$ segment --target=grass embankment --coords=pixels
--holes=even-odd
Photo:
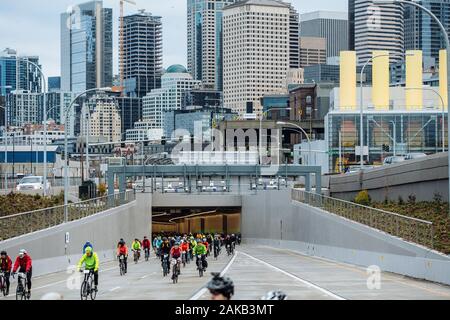
[[[7,195],[0,196],[0,217],[3,216],[14,215],[12,214],[27,212],[52,207],[64,204],[64,200],[63,193],[56,196],[44,197],[37,195],[28,195],[17,193],[11,193]]]

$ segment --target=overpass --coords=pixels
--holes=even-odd
[[[394,216],[387,215],[383,217],[385,223],[371,224],[363,218],[367,213],[359,208],[346,205],[340,212],[330,199],[306,190],[289,188],[281,190],[257,190],[256,194],[239,194],[242,215],[241,228],[244,242],[231,258],[222,253],[217,261],[209,257],[210,266],[208,272],[221,272],[230,276],[236,284],[236,299],[258,299],[268,291],[278,289],[286,291],[291,299],[450,299],[450,257],[433,250],[431,244],[427,242],[426,226],[421,222],[400,224],[399,230],[382,230],[381,225],[390,225]],[[83,243],[88,240],[92,242],[102,261],[98,299],[208,299],[204,287],[209,277],[199,278],[193,263],[183,268],[179,283],[175,285],[167,278],[162,278],[160,262],[152,256],[149,262],[129,263],[129,273],[121,278],[114,256],[115,245],[121,236],[129,243],[133,238],[150,235],[154,197],[160,204],[167,200],[177,202],[176,197],[186,198],[190,195],[132,192],[102,202],[115,204],[109,208],[54,226],[5,240],[0,243],[0,248],[8,250],[14,257],[20,248],[26,248],[34,260],[33,272],[35,277],[33,284],[32,299],[38,299],[48,292],[59,292],[67,299],[79,299],[79,275],[71,269],[80,256]],[[361,219],[345,214],[350,212],[359,212]],[[210,202],[224,196],[210,194]],[[412,230],[422,230],[416,237],[412,236]],[[0,229],[5,228],[5,224],[0,224]],[[15,299],[11,296],[0,299]]]

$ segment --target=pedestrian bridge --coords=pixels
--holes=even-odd
[[[432,228],[423,221],[408,220],[399,216],[382,215],[362,210],[345,203],[300,189],[296,190],[286,189],[282,190],[260,190],[255,194],[240,195],[241,227],[244,242],[232,258],[223,253],[217,261],[211,258],[209,272],[218,271],[231,276],[236,285],[236,299],[258,299],[268,291],[278,289],[285,290],[291,299],[450,299],[450,257],[432,250]],[[33,273],[37,277],[34,283],[33,298],[38,299],[47,292],[54,291],[61,293],[68,299],[79,299],[75,274],[71,268],[80,257],[82,246],[87,241],[92,242],[102,262],[99,299],[207,299],[207,294],[203,287],[209,278],[200,279],[193,265],[184,268],[178,285],[172,285],[169,279],[162,277],[159,262],[153,258],[149,261],[130,265],[129,273],[124,277],[120,277],[117,263],[114,259],[115,245],[120,237],[128,241],[150,235],[151,230],[154,201],[173,201],[176,205],[178,195],[155,194],[139,192],[115,197],[112,205],[97,211],[85,205],[81,208],[93,210],[66,222],[4,240],[0,244],[0,249],[5,249],[13,255],[21,248],[26,248],[34,260]],[[210,195],[208,199],[218,199],[223,195]],[[166,196],[171,197],[166,200],[160,198]],[[113,201],[102,201],[105,205]]]

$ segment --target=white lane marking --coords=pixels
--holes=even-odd
[[[109,290],[111,292],[115,291],[121,288],[120,286],[118,287],[116,287]]]
[[[233,256],[233,257],[227,265],[222,271],[219,275],[223,277],[232,265],[234,262],[237,256],[237,251]],[[197,300],[205,294],[207,290],[207,288],[203,287],[203,288],[199,290],[196,294],[189,299],[190,300]]]
[[[346,299],[327,290],[312,283],[308,281],[298,277],[275,266],[259,259],[252,256],[243,252],[238,252],[260,263],[265,265],[294,279],[308,286],[320,291],[326,295],[338,300],[346,300]]]

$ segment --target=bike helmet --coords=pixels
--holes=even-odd
[[[266,296],[262,297],[261,301],[262,300],[287,300],[287,296],[284,292],[280,291],[272,291],[268,293],[267,292]]]
[[[6,251],[2,251],[1,250],[0,255],[5,255],[6,257],[7,253]]]
[[[221,294],[227,298],[230,299],[233,294],[234,296],[234,285],[232,280],[228,277],[222,277],[221,278],[220,273],[212,273],[213,279],[209,282],[208,283],[206,287],[209,289],[212,294]]]
[[[27,252],[25,249],[21,249],[19,252],[19,256],[20,254],[21,256],[28,253]]]

